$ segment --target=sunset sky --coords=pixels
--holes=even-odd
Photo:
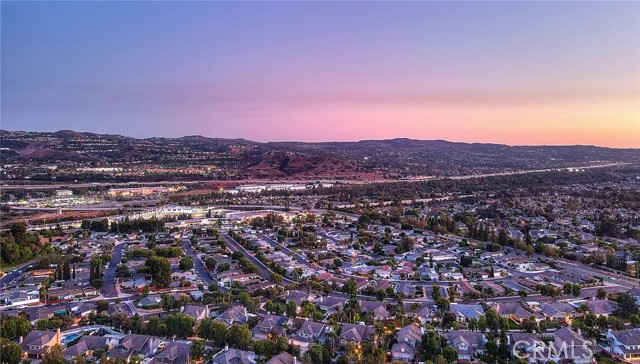
[[[266,141],[292,140],[313,141],[380,139],[400,137],[514,144],[589,144],[619,147],[640,147],[640,2],[279,2],[72,2],[1,2],[1,55],[2,129],[46,131],[65,129],[129,135],[138,137],[198,135]]]

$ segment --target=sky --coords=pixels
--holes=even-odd
[[[640,147],[640,2],[507,2],[296,2],[274,1],[250,2],[185,2],[1,1],[1,129],[12,130],[51,131],[67,129],[143,137],[198,135],[266,141],[343,141],[400,137],[524,145],[557,144],[588,144],[617,147]]]

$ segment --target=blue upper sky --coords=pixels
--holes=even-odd
[[[2,129],[31,130],[70,129],[143,136],[196,134],[264,140],[349,140],[400,137],[503,142],[513,144],[591,144],[640,147],[640,2],[143,2],[2,2]]]

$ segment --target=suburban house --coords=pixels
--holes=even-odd
[[[535,314],[525,309],[521,304],[517,303],[504,303],[493,306],[497,313],[514,321],[520,323],[531,318],[531,316],[536,316]]]
[[[59,329],[56,331],[49,331],[33,330],[20,342],[25,356],[38,359],[42,357],[42,355],[49,351],[51,347],[61,344],[61,333]]]
[[[273,337],[282,336],[286,336],[288,328],[292,323],[291,319],[286,317],[274,315],[265,315],[263,319],[251,329],[251,333],[254,340],[265,340]]]
[[[444,337],[447,341],[448,345],[454,348],[458,354],[458,361],[474,361],[479,356],[483,354],[485,349],[485,345],[487,341],[485,335],[479,332],[463,331],[452,331],[444,334]]]
[[[566,350],[563,352],[559,350],[556,354],[553,350],[550,354],[553,360],[557,362],[563,362],[569,359],[575,364],[595,363],[595,359],[593,355],[596,351],[596,343],[585,339],[577,332],[565,327],[553,332],[554,340],[553,341],[555,348],[562,348],[566,346]]]
[[[609,330],[606,336],[610,344],[608,351],[621,360],[630,363],[636,363],[640,362],[640,329],[629,329],[618,331]]]
[[[253,352],[236,349],[229,349],[228,347],[224,347],[226,348],[219,352],[212,358],[212,363],[217,364],[255,364],[256,362],[255,357],[255,353]]]
[[[176,364],[189,363],[190,359],[191,351],[191,344],[183,342],[171,342],[164,347],[160,352],[156,354],[149,364]]]
[[[467,321],[472,318],[478,319],[484,314],[484,310],[482,306],[478,304],[450,304],[450,311],[456,315],[456,319],[461,322]]]
[[[66,360],[71,361],[75,357],[79,356],[86,357],[91,357],[94,351],[101,349],[110,348],[118,344],[118,340],[106,337],[95,336],[85,335],[74,345],[67,348],[63,351],[63,355]]]
[[[390,318],[392,315],[388,311],[386,307],[386,303],[382,302],[374,301],[366,301],[363,300],[359,301],[360,309],[365,312],[372,313],[374,320],[382,320]]]
[[[341,330],[338,339],[340,345],[343,346],[348,342],[359,344],[364,341],[372,341],[375,337],[375,331],[374,327],[369,325],[355,324],[342,324]]]
[[[554,320],[558,320],[564,322],[569,322],[576,315],[575,311],[575,307],[570,304],[566,303],[552,303],[546,304],[541,308],[541,314],[544,318]]]
[[[136,356],[143,358],[149,357],[155,354],[162,339],[156,337],[144,335],[130,334],[121,339],[118,345],[109,350],[108,356],[112,358],[129,360],[131,357]]]
[[[291,335],[289,339],[289,343],[291,344],[300,346],[300,350],[301,354],[304,354],[310,345],[316,342],[324,342],[324,336],[328,330],[324,323],[316,322],[310,320],[306,320],[302,325],[300,329]]]
[[[297,364],[297,358],[286,352],[277,355],[270,359],[270,360],[265,363],[267,364]]]
[[[183,310],[182,314],[193,318],[198,322],[199,322],[208,317],[209,317],[209,310],[207,306],[202,306],[188,305],[183,308]]]
[[[241,305],[237,305],[228,309],[223,313],[216,318],[215,320],[223,323],[228,326],[230,326],[235,323],[241,324],[245,324],[248,322],[249,316],[245,307]]]
[[[397,335],[397,342],[392,346],[391,351],[393,360],[397,360],[407,362],[413,362],[415,357],[416,347],[420,345],[423,331],[417,324],[411,324],[413,325],[406,326],[400,329]]]

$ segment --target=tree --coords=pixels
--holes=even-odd
[[[98,313],[100,313],[108,310],[109,305],[109,301],[105,300],[99,300],[96,305],[96,309]]]
[[[440,288],[438,285],[433,285],[432,288],[432,292],[431,297],[434,302],[437,302],[440,297],[441,297]]]
[[[243,350],[245,350],[250,347],[252,342],[251,337],[251,333],[247,325],[232,325],[229,331],[228,338],[228,342],[230,346]]]
[[[607,293],[605,289],[603,288],[599,288],[597,291],[596,297],[601,300],[606,298],[607,297]]]
[[[209,318],[204,318],[201,322],[198,328],[198,333],[199,337],[205,339],[213,341],[215,346],[220,347],[224,346],[227,340],[228,336],[228,329],[223,323],[213,320]]]
[[[270,280],[274,283],[280,285],[282,284],[283,279],[282,275],[281,275],[277,273],[272,273],[270,277]]]
[[[441,297],[436,300],[436,305],[440,311],[444,312],[445,311],[449,311],[450,309],[450,301],[445,297]]]
[[[194,266],[194,264],[192,258],[189,256],[185,256],[180,260],[179,265],[180,270],[182,270],[183,271],[192,269]]]
[[[581,290],[581,288],[579,284],[573,284],[572,289],[572,294],[576,297],[580,296]]]
[[[363,350],[364,364],[386,364],[386,355],[385,350],[381,347],[376,346],[370,343],[365,343]]]
[[[152,277],[153,282],[157,287],[164,288],[168,287],[171,282],[171,265],[169,261],[163,257],[153,256],[148,258],[145,265],[149,267]]]
[[[478,320],[475,318],[473,317],[469,319],[468,324],[469,331],[476,331],[478,328]]]
[[[189,337],[193,335],[196,324],[195,319],[189,316],[178,313],[173,313],[165,318],[164,322],[167,328],[167,335],[170,336],[176,335],[174,336],[181,338],[185,338]]]
[[[214,270],[217,264],[217,263],[216,259],[212,257],[208,257],[207,259],[206,257],[205,264],[206,268],[210,270]]]
[[[23,352],[21,346],[10,341],[5,339],[0,339],[0,363],[5,364],[16,364],[20,363]]]
[[[17,340],[20,336],[24,337],[30,332],[32,327],[30,323],[25,317],[19,316],[0,316],[0,337],[5,338],[11,340]]]
[[[311,363],[318,364],[326,363],[330,361],[331,357],[326,348],[321,345],[317,344],[312,344],[304,355],[306,360],[307,360]]]
[[[198,360],[203,357],[205,348],[205,343],[203,340],[199,340],[194,342],[191,346],[191,355],[192,359],[197,360]]]
[[[618,299],[618,312],[624,317],[628,317],[634,314],[638,314],[638,309],[635,297],[629,293],[625,292],[620,295]]]
[[[73,364],[87,364],[85,359],[82,355],[78,355],[74,357],[71,362]]]
[[[442,344],[442,340],[439,334],[433,331],[427,331],[422,335],[421,348],[422,358],[425,359],[432,358],[439,354],[441,350]]]
[[[90,273],[89,280],[90,278],[90,283],[93,287],[97,289],[101,288],[104,282],[102,278],[102,267],[103,263],[100,258],[95,258],[90,260]]]
[[[443,357],[446,359],[447,363],[451,363],[457,361],[458,359],[458,355],[457,351],[453,348],[449,346],[447,346],[443,348],[442,353]]]
[[[287,317],[294,318],[296,317],[297,313],[297,306],[295,302],[295,301],[292,300],[287,303],[286,310]]]
[[[53,345],[49,350],[49,351],[44,354],[42,358],[42,364],[66,364],[66,361],[62,353],[62,349],[60,345]]]

